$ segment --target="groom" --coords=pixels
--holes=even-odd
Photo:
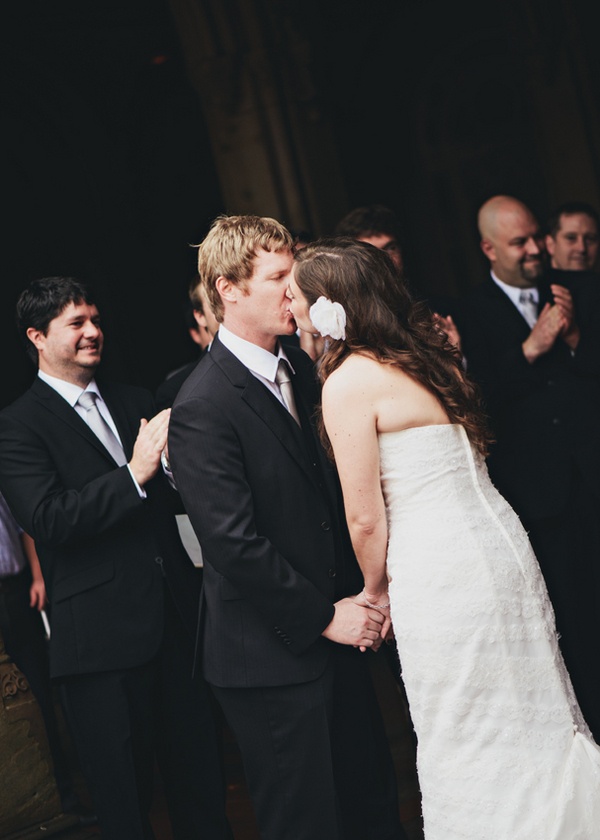
[[[169,456],[176,483],[203,550],[205,564],[200,637],[203,670],[239,743],[262,840],[391,840],[405,836],[399,821],[394,773],[380,715],[361,647],[378,648],[382,614],[359,605],[352,598],[363,586],[344,522],[337,478],[320,445],[312,419],[319,394],[311,359],[295,347],[282,348],[278,336],[294,334],[296,326],[285,298],[293,257],[291,234],[276,221],[256,216],[217,217],[198,251],[199,274],[220,327],[211,348],[180,390],[172,411],[169,436]]]

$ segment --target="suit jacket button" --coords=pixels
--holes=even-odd
[[[330,568],[328,571],[328,577],[331,578],[335,578],[336,574],[336,570],[334,568]]]
[[[330,525],[327,521],[323,521],[321,524],[321,526],[322,530],[327,531],[331,530],[330,529]]]
[[[561,421],[560,418],[556,417],[554,419],[553,417],[552,423],[555,425],[560,425]]]

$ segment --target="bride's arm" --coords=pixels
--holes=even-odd
[[[345,365],[326,380],[323,390],[323,419],[333,450],[343,492],[346,517],[353,547],[364,577],[366,597],[371,604],[384,605],[388,604],[386,561],[388,534],[384,500],[381,487],[376,407],[368,379],[353,367]]]

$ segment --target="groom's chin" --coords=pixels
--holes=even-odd
[[[295,319],[291,318],[286,329],[280,334],[288,336],[294,334],[297,330],[297,325]]]

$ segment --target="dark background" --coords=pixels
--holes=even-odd
[[[13,314],[17,295],[31,278],[71,273],[94,285],[108,335],[104,366],[111,376],[155,388],[167,371],[193,357],[194,349],[183,327],[182,307],[195,267],[194,247],[218,212],[240,212],[224,203],[203,108],[190,80],[168,0],[40,1],[23,0],[1,11],[1,78],[3,223],[0,341],[3,371],[0,406],[24,390],[33,374],[17,338]],[[600,102],[597,32],[587,21],[587,6],[580,0],[454,2],[444,0],[294,1],[222,0],[233,19],[245,5],[258,23],[279,13],[310,46],[307,61],[321,109],[328,114],[344,184],[344,212],[359,204],[378,202],[394,208],[405,225],[409,276],[426,292],[460,294],[479,281],[484,265],[478,250],[475,216],[480,203],[498,191],[519,196],[543,219],[556,203],[574,198],[596,203],[600,183],[596,153]],[[300,220],[317,234],[330,233],[337,218]],[[199,0],[177,0],[177,6],[205,5]],[[264,37],[278,39],[276,28]]]

